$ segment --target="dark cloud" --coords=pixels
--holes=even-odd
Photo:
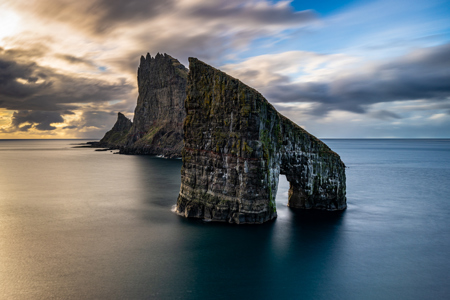
[[[95,67],[95,63],[91,60],[80,57],[76,57],[71,55],[65,54],[57,54],[56,57],[72,64],[83,64],[91,67]]]
[[[84,77],[77,74],[63,74],[54,69],[41,66],[33,61],[35,57],[22,55],[28,50],[15,49],[6,51],[0,48],[0,108],[15,111],[12,117],[10,126],[2,129],[2,132],[27,131],[31,129],[46,131],[56,130],[56,127],[50,124],[64,122],[63,115],[74,115],[73,110],[85,110],[91,107],[130,107],[129,103],[134,102],[136,98],[134,86],[119,78],[116,82],[109,82],[104,80]],[[90,116],[84,118],[84,121],[76,124],[69,124],[64,129],[71,129],[78,125],[78,129],[85,127],[101,127],[100,123],[105,120],[100,113],[84,113]],[[80,58],[64,55],[65,59],[74,63],[90,64],[87,60]],[[110,101],[119,103],[110,105]],[[96,120],[96,116],[101,118]],[[15,58],[16,53],[19,57]]]
[[[63,123],[64,120],[59,112],[35,111],[22,110],[14,112],[11,120],[11,124],[9,128],[2,131],[5,132],[5,131],[9,132],[18,130],[19,131],[27,131],[32,128],[43,131],[51,130],[55,130],[57,128],[51,125],[53,123]]]
[[[313,102],[318,103],[312,113],[320,115],[332,110],[344,110],[359,113],[364,113],[369,105],[376,103],[397,101],[416,100],[422,99],[440,101],[447,99],[450,95],[450,44],[424,49],[415,52],[396,61],[380,64],[366,73],[356,71],[354,74],[339,77],[335,81],[325,82],[290,83],[288,78],[283,82],[272,83],[263,88],[264,93],[272,102]]]
[[[18,39],[15,39],[14,43],[24,46],[22,47],[17,47],[6,49],[0,47],[0,52],[2,56],[12,59],[15,61],[23,61],[21,60],[30,61],[28,60],[44,57],[49,51],[48,47],[42,43],[35,40],[29,40],[25,43],[22,41],[18,41]]]
[[[32,128],[34,126],[32,125],[25,125],[17,129],[18,131],[25,132]],[[7,131],[1,130],[5,132]]]
[[[14,62],[16,61],[4,60],[0,55],[0,107],[8,108],[8,101],[11,105],[14,100],[24,99],[33,95],[34,94],[38,94],[50,83],[37,83],[37,79],[36,75],[40,72],[33,72],[37,67],[35,63],[21,64]],[[18,81],[22,79],[22,82]]]
[[[402,117],[390,111],[384,110],[377,110],[379,111],[374,111],[370,113],[370,116],[374,118],[384,120],[401,119]]]
[[[241,25],[254,25],[258,26],[283,25],[297,26],[317,20],[317,15],[311,10],[295,12],[292,7],[287,3],[280,5],[272,5],[263,2],[258,5],[251,5],[242,1],[236,2],[230,5],[230,1],[217,1],[211,5],[205,2],[187,12],[189,15],[206,20],[222,21],[226,24],[236,22]]]
[[[14,59],[0,51],[0,107],[10,110],[62,111],[79,108],[81,103],[103,103],[108,101],[130,99],[133,95],[132,93],[134,86],[121,79],[116,82],[112,83],[99,79],[87,78],[69,74],[62,74],[53,69],[47,67],[43,67],[33,62],[16,62]]]
[[[74,113],[70,111],[59,112],[55,111],[43,111],[22,110],[13,112],[10,126],[5,128],[0,129],[0,132],[7,133],[18,131],[25,132],[31,129],[43,131],[51,131],[58,128],[51,124],[58,123],[66,123],[63,117],[65,115],[73,115]],[[80,117],[69,123],[70,124],[61,128],[64,129],[75,129],[79,130],[83,128],[89,128],[90,133],[87,135],[91,135],[95,137],[100,136],[102,132],[111,128],[113,125],[117,117],[117,112],[111,111],[91,110],[93,111],[83,111]]]
[[[125,1],[121,0],[100,0],[94,1],[90,0],[86,1],[91,5],[87,9],[87,11],[99,12],[100,17],[97,23],[97,31],[104,31],[112,25],[117,24],[119,25],[124,22],[136,23],[141,21],[150,19],[155,16],[172,8],[173,1],[169,0],[129,0]]]
[[[259,76],[260,72],[259,70],[245,70],[247,71],[239,72],[239,73],[242,78],[255,78]],[[276,83],[272,81],[271,83],[274,84]]]

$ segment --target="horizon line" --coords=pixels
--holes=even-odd
[[[388,140],[397,140],[401,139],[406,140],[417,140],[421,139],[425,140],[436,139],[450,139],[450,137],[317,137],[320,139],[331,140],[329,139],[342,140],[362,140],[360,139],[373,140],[381,139]],[[99,141],[102,139],[100,138],[0,138],[0,141],[5,140],[90,140]]]

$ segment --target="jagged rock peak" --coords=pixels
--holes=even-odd
[[[340,157],[321,141],[279,113],[275,109],[260,93],[236,79],[194,58],[189,58],[189,71],[185,104],[187,114],[184,123],[184,148],[182,154],[181,186],[176,208],[177,213],[183,216],[238,223],[261,223],[277,217],[275,200],[279,175],[284,174],[290,183],[288,205],[294,208],[328,210],[342,210],[346,208],[345,166]]]
[[[112,129],[105,134],[105,135],[96,146],[98,147],[113,148],[119,148],[125,144],[127,137],[128,133],[132,126],[131,120],[127,118],[119,111],[117,120]]]
[[[120,112],[118,112],[118,116],[117,120],[112,129],[112,131],[119,131],[128,130],[130,129],[132,125],[132,121],[125,116],[125,115]]]
[[[158,53],[154,58],[148,52],[146,57],[141,56],[140,64],[138,70],[138,86],[142,80],[146,78],[150,75],[154,79],[158,79],[157,77],[164,77],[168,75],[173,68],[177,74],[185,79],[187,78],[188,69],[183,65],[176,59],[166,53],[162,54]]]
[[[141,56],[140,64],[141,66],[145,64],[150,64],[160,60],[163,60],[171,62],[172,64],[178,68],[185,70],[187,70],[187,68],[183,65],[175,58],[168,54],[167,53],[161,54],[158,52],[155,57],[152,57],[148,52],[145,57]]]

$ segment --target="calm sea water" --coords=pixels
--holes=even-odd
[[[307,213],[286,207],[288,184],[285,178],[281,177],[277,199],[278,219],[262,225],[235,225],[212,223],[181,218],[171,211],[179,191],[181,161],[144,156],[114,155],[110,152],[96,152],[91,149],[73,149],[71,144],[83,141],[57,140],[2,140],[0,144],[0,299],[359,299],[450,299],[450,140],[326,140],[327,144],[340,155],[347,166],[348,208],[344,213]]]

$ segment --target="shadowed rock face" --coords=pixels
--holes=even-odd
[[[345,166],[338,155],[322,142],[288,119],[277,112],[260,93],[232,77],[194,58],[190,58],[187,93],[185,105],[187,115],[183,125],[185,144],[182,154],[183,160],[181,186],[176,208],[178,214],[187,217],[202,218],[233,223],[261,223],[277,217],[275,201],[279,174],[285,174],[290,183],[289,198],[289,206],[303,209],[342,210],[346,208]]]
[[[118,113],[118,118],[115,124],[111,130],[107,132],[103,138],[94,146],[98,147],[119,148],[125,144],[127,137],[128,133],[132,126],[132,122],[121,113]]]
[[[177,60],[169,55],[158,53],[153,59],[148,53],[145,59],[142,55],[137,77],[139,93],[132,126],[129,132],[124,146],[120,148],[120,153],[129,154],[157,154],[169,157],[180,156],[183,145],[183,138],[182,125],[185,117],[184,102],[186,95],[186,83],[188,70]]]

